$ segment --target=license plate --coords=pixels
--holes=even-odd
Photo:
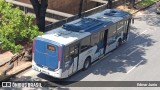
[[[42,73],[49,74],[47,71],[41,70]]]
[[[43,69],[48,70],[48,67],[43,67]]]

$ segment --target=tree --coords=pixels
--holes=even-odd
[[[0,0],[0,42],[2,42],[2,44],[0,46],[1,49],[5,50],[9,50],[13,52],[19,52],[19,50],[23,48],[22,44],[26,44],[26,42],[32,42],[32,41],[37,35],[42,34],[42,33],[38,31],[38,27],[37,26],[33,24],[33,16],[26,14],[24,14],[21,10],[17,8],[13,8],[13,5],[9,3],[5,2],[5,0]]]
[[[36,16],[37,24],[39,28],[40,31],[45,32],[45,18],[46,12],[48,5],[48,0],[30,0],[31,3],[34,9]]]

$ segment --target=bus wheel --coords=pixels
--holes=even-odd
[[[119,39],[117,43],[117,47],[118,47],[122,45],[122,39]]]
[[[89,57],[87,57],[84,63],[83,67],[83,71],[87,69],[88,69],[89,65],[90,67],[90,62],[91,58]]]

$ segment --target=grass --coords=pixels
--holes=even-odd
[[[145,6],[147,6],[152,4],[158,1],[159,0],[143,0],[138,4]]]

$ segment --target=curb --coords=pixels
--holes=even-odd
[[[1,80],[0,81],[0,82],[7,81],[12,77],[13,77],[18,74],[21,73],[26,70],[32,67],[32,65],[30,65],[28,66],[22,70],[8,76]]]

